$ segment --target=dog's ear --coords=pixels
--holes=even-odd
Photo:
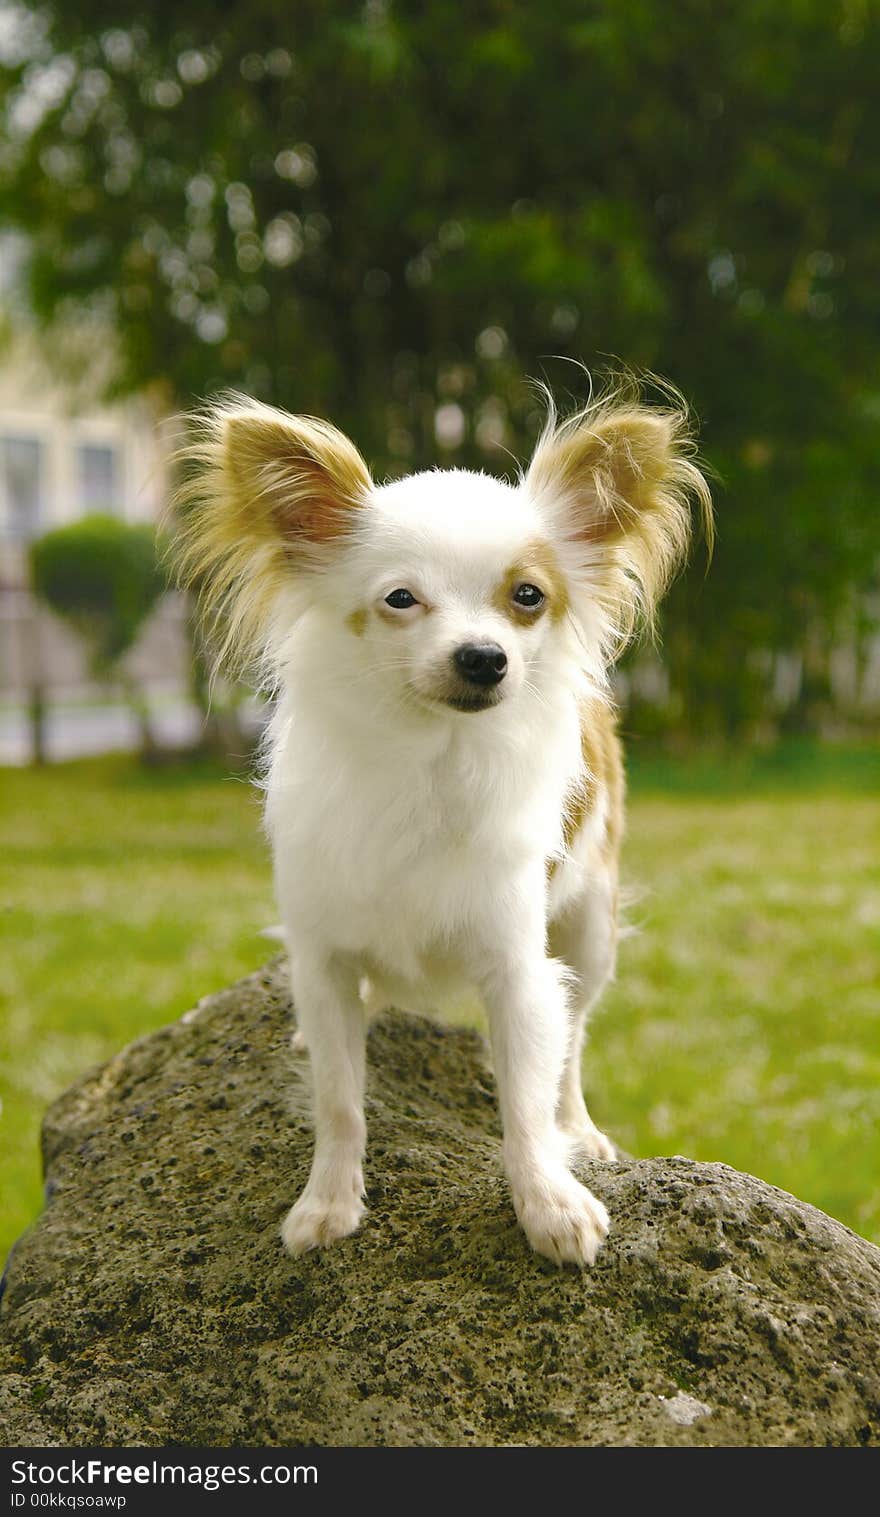
[[[541,497],[555,497],[567,514],[568,535],[587,543],[615,543],[638,526],[646,515],[663,514],[663,486],[675,464],[673,417],[644,408],[606,411],[593,417],[589,411],[543,434],[528,472],[529,487]]]
[[[274,614],[281,594],[303,584],[303,576],[322,568],[351,529],[371,487],[370,471],[354,445],[337,429],[319,419],[292,415],[236,395],[210,407],[194,420],[192,438],[177,455],[184,475],[172,502],[175,515],[173,548],[180,584],[197,592],[204,620],[219,639],[221,655],[238,671],[273,652]]]
[[[588,590],[597,593],[609,615],[613,641],[626,642],[640,613],[650,623],[658,598],[686,556],[691,530],[691,501],[695,502],[708,540],[713,536],[711,498],[704,476],[691,457],[694,452],[685,406],[655,407],[642,404],[634,385],[593,403],[584,410],[559,423],[553,413],[539,441],[525,480],[528,489],[547,519],[567,561]]]
[[[279,534],[294,557],[299,546],[326,544],[345,533],[371,484],[365,461],[348,438],[332,425],[315,418],[294,415],[249,402],[240,408],[228,408],[221,414],[222,450],[221,467],[242,511],[259,517]]]

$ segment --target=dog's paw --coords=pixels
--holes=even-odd
[[[365,1210],[364,1203],[358,1195],[330,1197],[304,1193],[287,1214],[281,1228],[281,1238],[288,1253],[296,1257],[314,1248],[326,1246],[353,1233],[359,1225]]]
[[[570,1176],[566,1184],[545,1182],[514,1197],[515,1209],[532,1249],[556,1264],[572,1263],[581,1267],[593,1264],[609,1228],[608,1214],[602,1202]]]
[[[290,1045],[292,1052],[296,1054],[307,1052],[307,1046],[304,1035],[301,1030],[297,1029],[291,1036]]]
[[[564,1135],[570,1144],[574,1155],[601,1161],[614,1162],[617,1158],[617,1151],[613,1142],[603,1133],[591,1123],[563,1128]]]

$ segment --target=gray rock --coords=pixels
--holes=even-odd
[[[13,1251],[0,1318],[0,1414],[7,1442],[40,1445],[552,1444],[851,1444],[880,1442],[880,1251],[815,1209],[729,1167],[677,1158],[585,1165],[584,1176],[610,1209],[613,1230],[594,1270],[558,1270],[531,1253],[515,1221],[502,1171],[492,1082],[479,1036],[394,1013],[371,1031],[369,1214],[360,1233],[329,1251],[292,1262],[280,1249],[277,1226],[307,1176],[310,1154],[307,1060],[290,1052],[289,1005],[281,967],[273,964],[124,1051],[61,1097],[46,1116],[44,1146],[50,1200],[41,1218]]]

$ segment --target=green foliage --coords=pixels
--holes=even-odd
[[[55,613],[67,619],[87,642],[96,674],[106,675],[135,641],[139,629],[165,589],[166,582],[157,551],[155,532],[148,524],[127,524],[111,516],[95,514],[47,533],[31,546],[32,579],[36,593]]]
[[[880,188],[880,11],[866,0],[805,0],[773,7],[760,0],[553,0],[553,4],[300,0],[294,8],[277,0],[158,0],[132,22],[107,0],[35,8],[5,78],[9,128],[0,184],[11,223],[29,234],[29,292],[40,318],[92,311],[118,330],[121,390],[161,381],[180,404],[229,384],[295,409],[328,415],[352,432],[380,476],[446,459],[502,472],[528,451],[541,418],[527,375],[583,398],[585,378],[566,358],[600,369],[609,354],[673,378],[694,404],[718,479],[719,539],[709,581],[700,568],[680,585],[666,616],[666,644],[678,684],[674,706],[703,731],[741,731],[767,710],[772,654],[807,650],[818,668],[842,635],[866,642],[865,608],[877,584],[877,335],[880,325],[875,206]],[[438,407],[449,424],[434,438]]]

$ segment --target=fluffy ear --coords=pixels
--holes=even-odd
[[[368,469],[355,447],[338,429],[316,418],[297,416],[251,402],[242,407],[221,412],[222,444],[222,465],[234,496],[250,519],[262,514],[266,525],[280,536],[292,557],[310,556],[308,547],[327,543],[344,534],[370,485]]]
[[[197,591],[202,611],[214,630],[221,624],[221,656],[239,668],[266,650],[270,634],[271,613],[279,592],[291,584],[291,575],[323,566],[336,543],[351,530],[358,510],[372,486],[368,469],[354,445],[340,431],[319,419],[292,415],[236,395],[212,407],[195,420],[195,439],[180,451],[185,477],[175,496],[178,524],[175,534],[179,582]]]
[[[691,456],[694,452],[684,405],[664,408],[644,405],[636,385],[628,385],[559,423],[553,409],[526,476],[527,487],[548,519],[571,572],[603,613],[605,639],[612,654],[621,651],[640,616],[650,624],[661,594],[686,557],[691,531],[691,501],[695,502],[708,540],[712,539],[712,508],[708,485]]]

